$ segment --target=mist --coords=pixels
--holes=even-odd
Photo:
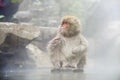
[[[56,28],[59,26],[61,18],[66,15],[73,15],[78,17],[81,21],[83,30],[82,31],[82,32],[87,39],[89,43],[89,47],[87,55],[87,64],[85,68],[85,72],[76,73],[70,72],[58,72],[54,73],[50,72],[51,68],[48,63],[46,63],[47,67],[41,66],[43,67],[29,69],[31,68],[25,69],[10,69],[10,70],[5,68],[5,72],[4,70],[2,77],[2,80],[120,80],[120,29],[120,1],[118,0],[71,0],[67,1],[63,0],[24,0],[24,1],[20,6],[19,10],[14,16],[19,19],[20,23],[22,24],[26,24],[33,25],[39,27],[43,27],[48,28],[46,27]],[[40,51],[35,48],[29,47],[29,49],[32,48],[33,53],[38,53],[37,56],[39,56],[39,52],[41,53]],[[46,51],[46,42],[43,42],[43,51]],[[39,65],[40,62],[36,60],[36,62],[35,63]],[[35,41],[40,40],[39,38]]]

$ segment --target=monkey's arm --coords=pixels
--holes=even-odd
[[[64,57],[63,58],[64,55],[62,53],[63,39],[62,41],[61,37],[57,36],[59,37],[56,37],[50,41],[47,48],[49,53],[50,53],[50,58],[52,63],[55,69],[56,68],[61,68],[62,66],[62,62],[61,61]]]
[[[88,46],[88,42],[83,35],[80,35],[80,41],[79,45],[74,48],[72,52],[73,54],[82,53],[86,51],[87,51]]]
[[[56,36],[55,38],[51,40],[48,44],[48,47],[47,48],[50,53],[52,52],[52,53],[58,50],[59,51],[62,47],[62,41],[60,37]]]

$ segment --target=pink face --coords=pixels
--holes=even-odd
[[[66,29],[64,30],[69,29],[70,25],[68,22],[63,22],[61,27],[63,28],[61,29]]]

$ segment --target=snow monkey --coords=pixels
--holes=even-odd
[[[81,26],[80,22],[78,18],[74,16],[66,16],[64,17],[63,17],[60,27],[58,29],[57,35],[49,42],[47,47],[50,54],[50,58],[52,63],[54,67],[54,69],[68,69],[77,70],[81,70],[83,71],[85,63],[86,63],[86,53],[88,45],[88,43],[84,36],[81,33]]]

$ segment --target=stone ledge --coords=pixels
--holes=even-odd
[[[0,57],[1,63],[0,61],[0,66],[4,66],[2,68],[6,67],[13,68],[23,68],[35,66],[39,67],[44,66],[48,67],[52,64],[50,64],[49,56],[46,51],[46,47],[49,40],[56,35],[56,28],[46,27],[40,27],[24,24],[5,23],[0,23]],[[5,66],[6,65],[8,66]]]

